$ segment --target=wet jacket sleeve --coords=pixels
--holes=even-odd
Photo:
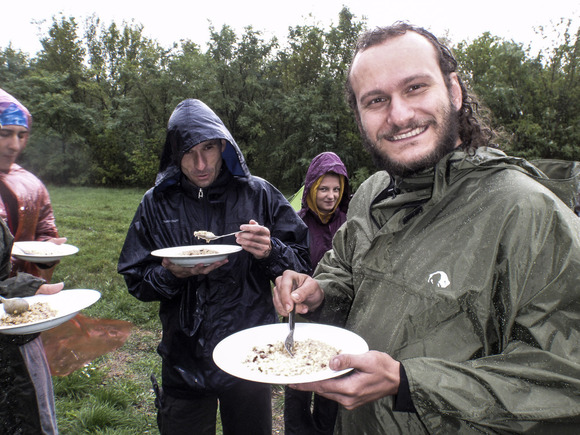
[[[270,224],[272,251],[268,257],[259,261],[259,262],[269,279],[273,281],[287,269],[293,270],[303,273],[310,273],[310,263],[308,233],[308,229],[302,220],[284,197],[279,193],[274,191],[269,202],[272,208],[268,214],[273,217]]]
[[[8,298],[15,297],[25,297],[34,295],[40,286],[47,282],[44,279],[36,277],[27,273],[19,273],[14,276],[9,278],[11,267],[10,260],[13,241],[13,237],[6,225],[3,222],[0,227],[0,295]]]
[[[26,273],[20,273],[13,277],[0,281],[0,295],[7,298],[32,296],[37,293],[38,288],[46,282],[45,280]]]
[[[180,283],[185,280],[176,277],[168,270],[161,266],[160,260],[151,256],[150,252],[155,249],[151,244],[148,234],[147,220],[143,203],[139,207],[129,228],[121,253],[118,266],[118,272],[124,276],[129,292],[137,298],[143,301],[152,301],[164,298],[171,298],[181,290]]]
[[[314,272],[314,276],[326,293],[322,304],[316,312],[303,315],[311,321],[324,323],[340,327],[344,327],[354,298],[354,290],[353,277],[351,263],[352,255],[346,248],[352,245],[347,242],[350,229],[347,225],[343,225],[335,234],[333,240],[333,249],[327,251],[318,264]],[[333,287],[331,292],[326,291],[326,287]]]

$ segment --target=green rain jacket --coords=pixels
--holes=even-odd
[[[580,219],[572,212],[578,189],[576,178],[552,181],[534,165],[492,149],[479,149],[473,157],[457,150],[439,162],[433,170],[395,182],[397,189],[385,190],[391,181],[385,172],[376,173],[359,188],[350,205],[347,223],[335,234],[333,247],[320,262],[315,274],[326,295],[318,321],[346,327],[365,338],[371,350],[384,351],[403,363],[416,413],[393,411],[393,397],[386,397],[350,411],[340,408],[336,431],[343,434],[500,433],[578,433],[580,415]],[[556,190],[565,202],[552,193]]]

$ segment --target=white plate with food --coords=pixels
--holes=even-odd
[[[21,315],[10,315],[5,312],[2,304],[0,304],[0,334],[19,335],[36,333],[51,329],[65,322],[73,317],[81,311],[98,301],[101,296],[100,291],[89,289],[71,289],[69,290],[63,290],[58,293],[51,295],[36,295],[24,298],[29,304],[29,310]]]
[[[164,258],[169,258],[172,263],[182,266],[189,267],[202,263],[206,265],[225,259],[231,254],[242,250],[241,246],[237,245],[224,245],[220,244],[212,245],[202,244],[204,245],[194,245],[159,249],[150,253],[154,256]]]
[[[68,244],[62,244],[58,245],[51,242],[33,241],[22,241],[20,242],[14,242],[12,250],[12,256],[22,260],[37,263],[50,263],[58,261],[63,257],[75,254],[80,250],[76,247]]]
[[[290,356],[284,348],[284,342],[289,330],[287,322],[251,328],[232,334],[221,341],[214,349],[213,358],[218,367],[235,377],[257,382],[282,385],[313,382],[340,376],[353,369],[334,371],[328,367],[328,363],[333,356],[339,353],[354,354],[361,354],[370,350],[364,339],[351,331],[327,325],[310,323],[296,323],[294,335],[294,357]]]

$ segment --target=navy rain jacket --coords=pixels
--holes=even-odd
[[[169,121],[167,137],[155,186],[145,194],[131,224],[119,259],[118,270],[124,276],[130,293],[142,301],[160,301],[160,317],[163,328],[163,337],[158,349],[163,361],[163,386],[165,393],[177,398],[189,398],[204,392],[221,392],[237,381],[218,368],[212,360],[212,351],[219,341],[237,331],[260,325],[275,323],[277,319],[271,296],[271,282],[288,268],[306,273],[310,272],[307,228],[282,194],[268,182],[250,174],[242,153],[228,130],[214,112],[202,102],[190,99],[178,104]],[[271,231],[272,249],[269,258],[258,260],[244,250],[230,255],[228,263],[209,274],[180,279],[161,266],[161,259],[149,254],[156,249],[186,245],[207,244],[193,236],[194,231],[205,230],[218,234],[226,234],[239,230],[240,225],[248,223],[252,218]],[[222,155],[225,163],[216,181],[207,188],[197,188],[182,175],[180,165],[183,154],[198,143],[211,139],[226,139],[227,145]],[[219,241],[224,244],[235,244],[234,235]]]

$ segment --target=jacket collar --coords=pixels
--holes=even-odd
[[[226,165],[222,165],[218,176],[214,182],[210,186],[203,188],[197,186],[181,173],[180,182],[181,187],[186,195],[201,200],[203,199],[211,201],[215,201],[225,191],[232,180],[233,177]]]

